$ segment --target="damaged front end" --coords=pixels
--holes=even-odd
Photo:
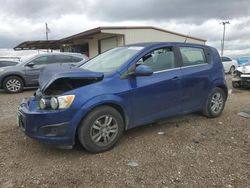
[[[235,70],[234,75],[232,79],[232,86],[235,88],[239,88],[243,87],[248,88],[250,87],[250,65],[244,65],[241,67],[239,67]]]
[[[91,78],[82,78],[66,77],[68,78],[62,77],[64,78],[59,78],[55,80],[46,87],[41,90],[44,95],[60,95],[68,91],[76,89],[87,85],[92,84],[101,80],[103,79],[101,78],[95,78],[97,77]]]
[[[80,68],[69,66],[71,65],[52,65],[42,70],[40,74],[39,81],[39,86],[38,90],[34,94],[39,106],[40,110],[49,110],[66,109],[70,107],[74,100],[75,95],[65,95],[66,92],[88,85],[95,83],[102,80],[104,76],[103,73],[95,72],[88,71]]]
[[[61,64],[63,65],[52,65],[47,67],[41,71],[39,79],[39,90],[45,95],[59,95],[65,92],[97,82],[103,79],[104,75],[103,73],[97,72],[93,72],[69,65],[65,65]]]

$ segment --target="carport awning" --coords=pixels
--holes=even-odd
[[[26,50],[33,49],[54,49],[52,50],[60,49],[60,41],[58,40],[40,40],[38,41],[26,41],[20,44],[15,47],[14,46],[14,50],[23,50],[28,49]]]

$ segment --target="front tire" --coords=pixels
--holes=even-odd
[[[121,115],[118,111],[111,107],[107,106],[102,106],[95,109],[87,115],[87,116],[81,123],[78,129],[78,137],[81,144],[86,150],[93,153],[97,153],[106,151],[111,149],[117,142],[121,136],[123,132],[124,128],[124,123],[123,119]]]
[[[210,118],[214,118],[220,116],[223,110],[225,105],[226,97],[224,92],[221,88],[215,87],[217,88],[214,88],[208,97],[208,98],[204,107],[203,112],[204,115]]]
[[[10,76],[6,78],[5,78],[3,82],[3,86],[4,90],[8,93],[18,93],[22,91],[24,86],[24,84],[21,78],[16,76]]]

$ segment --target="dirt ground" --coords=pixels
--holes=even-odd
[[[126,132],[120,141],[113,150],[99,154],[90,154],[85,151],[79,146],[71,150],[65,150],[53,148],[41,144],[25,136],[19,129],[16,124],[16,115],[18,103],[23,97],[32,95],[35,90],[27,90],[23,93],[10,95],[0,91],[0,188],[19,187],[103,187],[225,187],[229,188],[234,187],[239,187],[241,188],[250,187],[250,119],[244,118],[237,115],[241,110],[250,111],[250,90],[235,90],[235,88],[229,96],[224,112],[221,117],[214,119],[209,119],[199,114],[193,114],[169,119],[165,122],[141,127]],[[162,131],[165,134],[157,134]]]

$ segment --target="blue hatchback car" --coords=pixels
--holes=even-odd
[[[217,50],[208,46],[184,43],[143,43],[114,48],[88,61],[80,67],[75,67],[68,65],[52,65],[44,69],[40,75],[39,82],[39,88],[34,95],[22,101],[19,107],[18,116],[19,125],[28,136],[41,142],[62,147],[73,146],[77,138],[82,146],[90,152],[102,152],[111,149],[117,142],[125,130],[158,121],[168,117],[200,111],[206,116],[211,118],[220,116],[224,108],[228,91],[224,76],[223,66]]]

